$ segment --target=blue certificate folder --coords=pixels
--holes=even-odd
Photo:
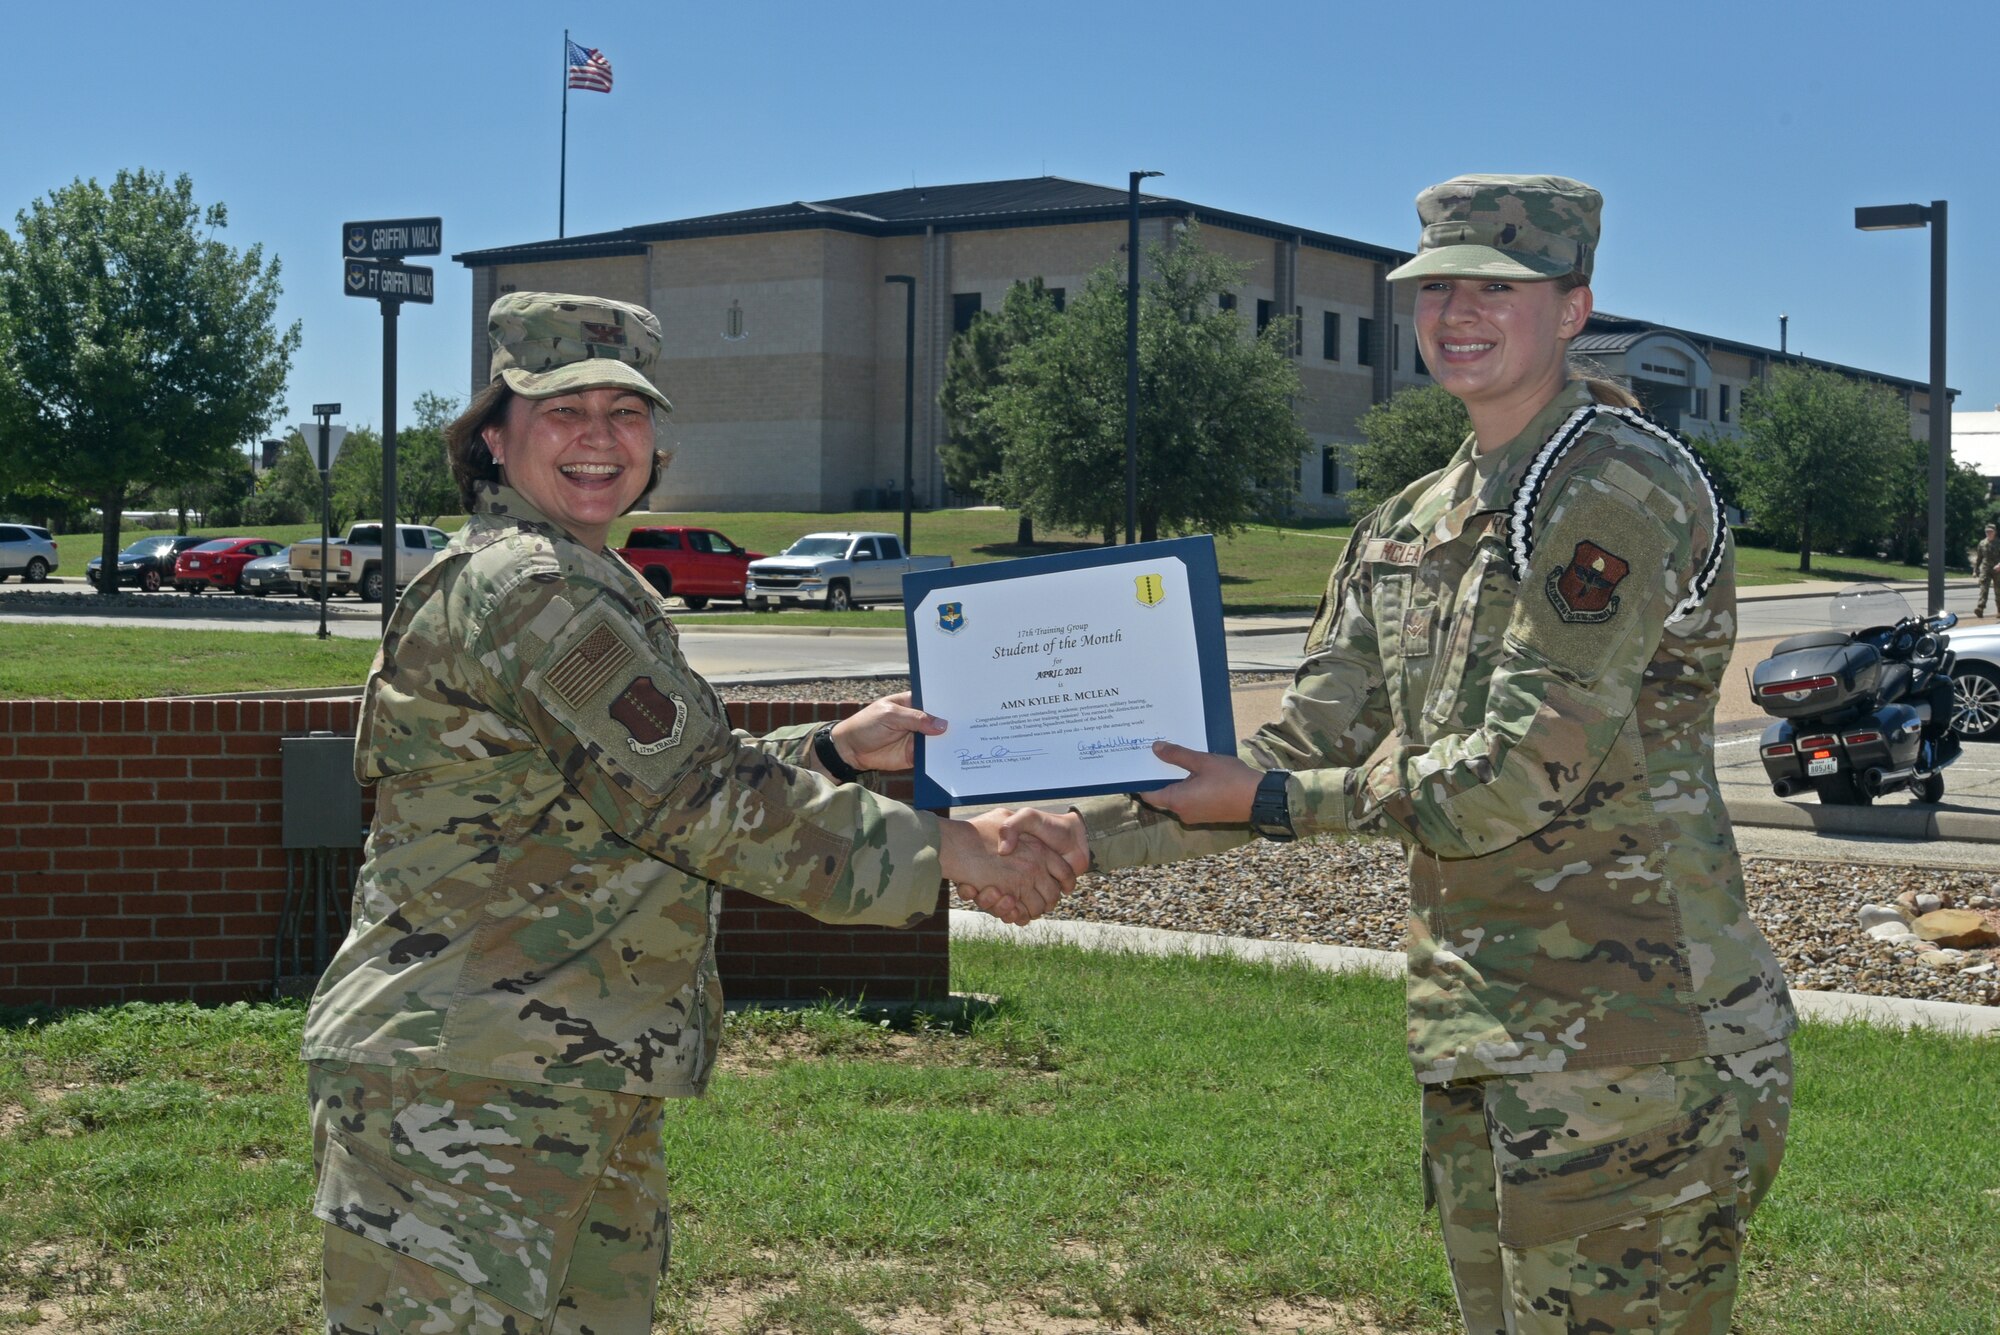
[[[1218,754],[1235,754],[1236,742],[1223,629],[1218,566],[1212,536],[1199,536],[1026,558],[908,574],[903,578],[903,601],[914,704],[922,708],[921,640],[916,620],[919,607],[932,593],[974,587],[989,583],[1162,558],[1176,558],[1186,571],[1206,730],[1206,750]],[[955,805],[1038,801],[1050,798],[1148,790],[1168,785],[1172,778],[1047,790],[981,792],[956,798],[927,776],[925,758],[926,737],[915,737],[916,752],[914,805],[921,809],[942,809]],[[938,743],[951,740],[948,732]]]

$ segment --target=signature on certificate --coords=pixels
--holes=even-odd
[[[1078,755],[1089,757],[1105,753],[1148,749],[1160,738],[1153,736],[1134,737],[1120,734],[1081,740],[1077,744]]]
[[[1027,749],[1013,748],[1000,743],[986,748],[958,747],[954,753],[955,758],[962,765],[1006,759],[1011,760],[1024,759],[1045,754],[1041,749]]]

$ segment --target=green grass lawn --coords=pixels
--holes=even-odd
[[[312,622],[300,621],[296,633],[162,629],[158,627],[76,625],[24,619],[0,621],[0,699],[41,698],[110,700],[363,684],[377,648],[373,641],[338,638],[317,640]]]
[[[1448,1280],[1417,1178],[1417,1127],[1398,982],[1220,960],[1137,958],[979,942],[954,947],[954,987],[1001,998],[993,1010],[900,1019],[832,1010],[734,1016],[710,1099],[672,1105],[665,1132],[675,1211],[675,1255],[656,1330],[844,1335],[898,1329],[913,1316],[954,1312],[998,1334],[1057,1319],[1171,1332],[1345,1329],[1343,1314],[1426,1335],[1454,1328]],[[0,1014],[0,1328],[226,1335],[311,1330],[316,1240],[295,1006],[131,1006],[58,1015]],[[2000,1321],[2000,1180],[1990,1148],[2000,1134],[2000,1044],[1932,1035],[1810,1025],[1798,1039],[1798,1098],[1785,1170],[1754,1226],[1739,1325],[1755,1332],[1990,1333]]]

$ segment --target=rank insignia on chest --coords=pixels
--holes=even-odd
[[[964,628],[965,618],[961,602],[953,601],[940,603],[937,610],[937,623],[940,630],[954,634]]]
[[[1545,584],[1546,593],[1558,614],[1566,623],[1597,623],[1606,621],[1616,613],[1620,601],[1614,591],[1631,569],[1626,561],[1587,539],[1577,544],[1570,562],[1551,571]]]
[[[1403,614],[1401,635],[1400,654],[1406,660],[1428,656],[1431,652],[1432,631],[1435,609],[1434,605],[1425,604],[1408,607]]]
[[[661,691],[648,675],[634,678],[609,707],[610,716],[627,730],[627,745],[636,754],[650,756],[670,748],[679,742],[686,724],[686,706],[682,697]]]
[[[1165,593],[1161,576],[1155,572],[1135,577],[1136,595],[1139,604],[1150,607],[1159,605],[1164,599]]]

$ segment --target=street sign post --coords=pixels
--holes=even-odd
[[[382,531],[382,625],[386,633],[398,594],[397,561],[401,535],[397,519],[396,470],[396,377],[398,316],[403,303],[433,304],[433,272],[429,267],[404,264],[400,261],[409,256],[442,254],[441,218],[428,217],[349,222],[342,226],[343,290],[347,295],[378,300],[383,320]]]
[[[302,424],[299,428],[302,438],[311,439],[307,434],[309,430],[316,432],[318,465],[322,490],[322,529],[320,549],[319,638],[323,640],[329,637],[327,625],[327,605],[329,597],[327,556],[330,545],[330,471],[346,432],[346,427],[331,425],[330,418],[343,410],[338,402],[313,405],[313,414],[318,419],[316,424]]]
[[[351,222],[343,224],[343,254],[350,258],[398,258],[414,255],[436,255],[441,253],[441,218],[431,217]]]

